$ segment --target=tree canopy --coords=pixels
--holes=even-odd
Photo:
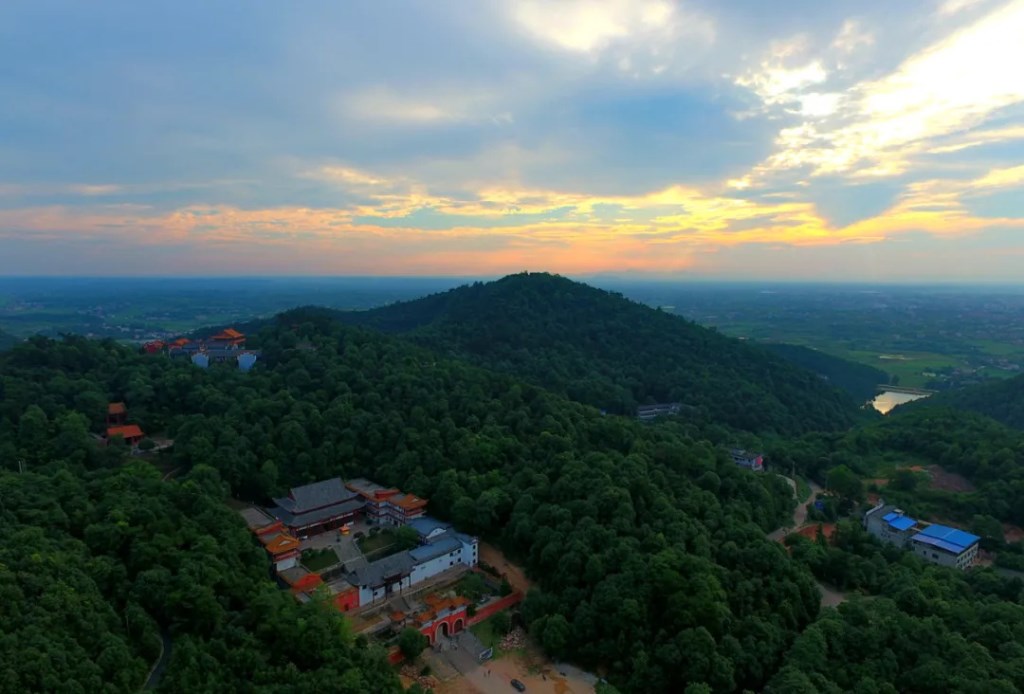
[[[640,403],[675,401],[685,404],[688,419],[724,424],[743,430],[791,434],[815,430],[844,429],[871,414],[858,409],[855,400],[812,373],[757,346],[727,337],[682,318],[558,276],[541,273],[523,273],[489,283],[477,283],[420,299],[366,311],[336,313],[340,320],[406,336],[442,354],[457,356],[485,367],[510,373],[571,398],[611,412],[632,414]]]
[[[738,469],[723,448],[738,432],[697,416],[648,425],[600,412],[502,368],[487,368],[401,339],[342,324],[321,310],[295,310],[267,323],[255,339],[264,351],[255,370],[203,369],[103,341],[34,338],[0,355],[0,513],[6,533],[0,541],[0,691],[138,691],[163,650],[168,661],[159,686],[168,691],[397,691],[398,682],[378,649],[352,637],[344,617],[324,603],[299,604],[269,581],[268,561],[226,499],[262,502],[299,484],[335,476],[365,476],[430,499],[430,512],[496,544],[523,566],[535,584],[520,609],[530,632],[550,654],[599,671],[622,691],[914,691],[918,684],[942,691],[999,691],[1024,687],[1019,655],[1021,586],[987,571],[960,576],[924,565],[844,526],[837,547],[796,540],[791,552],[764,534],[789,523],[796,501],[783,478]],[[780,404],[784,414],[761,440],[749,434],[742,444],[764,444],[771,463],[833,481],[840,493],[857,498],[861,479],[889,456],[934,458],[972,478],[983,492],[962,508],[979,527],[1018,517],[1021,434],[981,417],[941,409],[909,413],[851,430],[781,437],[786,417],[803,416]],[[130,420],[152,435],[174,439],[173,449],[141,460],[122,446],[98,443],[109,401],[126,401]],[[821,610],[815,578],[867,595],[837,610]],[[767,356],[761,383],[800,372]],[[827,421],[815,419],[792,430],[811,430]],[[728,372],[741,381],[747,365]],[[944,651],[957,658],[936,664]],[[902,640],[920,643],[913,654]]]

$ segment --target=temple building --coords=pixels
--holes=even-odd
[[[208,340],[210,348],[233,349],[239,349],[244,348],[246,339],[244,334],[232,328],[228,328],[217,334],[212,336]]]
[[[479,551],[477,538],[457,532],[448,525],[427,517],[423,517],[409,525],[417,529],[421,544],[416,548],[391,555],[374,562],[360,566],[346,576],[346,581],[358,590],[358,606],[361,607],[388,599],[446,571],[459,567],[471,568],[478,564]]]
[[[362,478],[351,480],[346,484],[348,489],[360,495],[365,501],[365,516],[369,522],[385,525],[400,526],[409,524],[416,519],[424,516],[428,501],[414,495],[405,493],[395,488],[386,488]]]
[[[275,568],[278,572],[297,566],[301,553],[299,540],[286,532],[282,523],[260,509],[252,507],[243,510],[241,514],[250,530],[255,534],[270,556]]]
[[[126,424],[127,414],[126,404],[122,402],[115,402],[108,405],[107,417],[106,422],[108,426],[115,426]]]
[[[144,433],[137,424],[126,425],[112,426],[107,428],[106,435],[107,442],[116,437],[122,438],[126,444],[135,449],[145,437]]]
[[[290,489],[288,496],[274,499],[276,506],[269,509],[269,513],[280,521],[293,533],[301,537],[313,535],[332,529],[336,529],[353,519],[364,506],[364,500],[358,493],[347,488],[338,477]]]

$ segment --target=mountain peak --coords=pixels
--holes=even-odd
[[[530,272],[511,275],[492,282],[471,284],[416,300],[367,311],[343,314],[342,321],[401,335],[445,355],[458,357],[489,368],[508,372],[574,399],[614,413],[632,414],[638,405],[659,402],[681,402],[696,417],[753,431],[802,432],[812,429],[844,429],[858,418],[858,408],[852,400],[815,376],[764,350],[614,294],[555,274]]]

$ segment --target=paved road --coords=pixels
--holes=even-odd
[[[775,541],[781,541],[788,534],[802,527],[806,521],[809,507],[813,502],[817,494],[824,490],[814,481],[808,481],[811,491],[811,493],[806,501],[799,503],[795,510],[791,525],[781,527],[768,534],[768,539]],[[794,496],[798,496],[796,482],[792,479],[788,477],[783,477],[792,488]]]
[[[164,672],[170,660],[173,649],[173,645],[169,633],[166,629],[161,631],[161,652],[159,658],[152,668],[143,689],[154,689],[158,686]]]
[[[811,490],[808,499],[798,505],[794,512],[792,525],[779,528],[768,534],[766,538],[780,543],[786,535],[799,529],[805,525],[809,507],[813,502],[816,496],[824,490],[812,480],[807,480]],[[821,596],[821,607],[836,607],[847,599],[847,595],[816,580]],[[785,477],[795,495],[797,495],[797,485],[793,479]]]

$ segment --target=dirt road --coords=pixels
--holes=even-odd
[[[523,655],[514,653],[497,660],[488,661],[463,676],[440,684],[435,690],[440,694],[508,694],[514,691],[510,684],[512,679],[517,679],[523,683],[528,693],[555,694],[591,694],[595,692],[591,677],[567,667],[564,675],[550,663],[535,655]]]
[[[809,506],[813,503],[817,494],[824,490],[818,484],[813,481],[808,481],[811,491],[808,499],[803,502],[799,503],[794,512],[792,524],[788,526],[783,526],[768,534],[768,539],[775,541],[781,541],[786,535],[799,529],[805,524],[808,513]],[[784,477],[784,478],[793,490],[794,496],[798,495],[796,482],[792,478]]]
[[[481,542],[479,546],[480,554],[480,560],[494,567],[501,573],[505,575],[515,591],[526,593],[533,584],[525,575],[522,569],[509,562],[497,548],[485,542]]]

